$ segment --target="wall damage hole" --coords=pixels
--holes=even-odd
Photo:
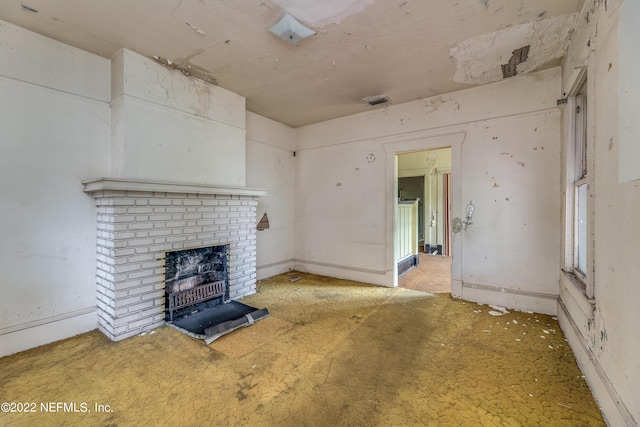
[[[527,60],[530,48],[530,45],[527,45],[521,48],[513,50],[512,55],[508,63],[501,66],[502,68],[503,78],[513,77],[513,76],[517,75],[517,65],[522,63]]]
[[[269,229],[269,222],[268,217],[266,211],[258,223],[256,228],[257,228],[258,231],[262,231],[266,229]]]

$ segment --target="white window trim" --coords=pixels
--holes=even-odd
[[[594,299],[593,272],[593,196],[593,142],[590,130],[593,117],[591,109],[586,108],[586,119],[587,172],[586,176],[576,180],[576,161],[575,142],[581,135],[576,130],[577,121],[576,116],[577,101],[576,97],[583,84],[587,80],[587,101],[588,103],[591,82],[587,77],[587,68],[585,67],[577,77],[567,100],[566,139],[565,154],[565,185],[564,270],[572,281],[585,295],[589,299]],[[586,272],[581,272],[576,268],[578,255],[577,246],[577,216],[575,211],[578,185],[588,184],[587,211],[587,255]]]

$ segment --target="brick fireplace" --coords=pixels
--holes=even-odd
[[[266,195],[266,191],[236,187],[226,187],[147,181],[104,178],[83,182],[84,191],[95,196],[97,208],[97,305],[99,329],[112,340],[117,341],[163,325],[165,320],[165,254],[172,251],[224,244],[229,244],[229,295],[231,299],[238,299],[256,292],[256,210],[259,197]]]

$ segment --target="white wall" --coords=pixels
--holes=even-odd
[[[384,221],[385,157],[380,144],[356,143],[325,148],[296,150],[295,247],[296,268],[305,271],[379,284],[384,283],[385,271],[385,225]],[[296,137],[298,146],[305,146],[305,137],[311,129],[302,127],[302,134]],[[334,121],[336,127],[350,126],[348,119]],[[320,134],[327,124],[316,125]]]
[[[593,150],[592,158],[594,169],[593,209],[590,213],[593,224],[593,253],[594,299],[589,301],[565,275],[561,273],[561,296],[559,320],[609,425],[615,426],[636,425],[640,419],[640,365],[637,358],[640,353],[640,335],[637,330],[640,319],[637,303],[640,299],[639,279],[640,275],[640,224],[638,220],[640,209],[640,180],[619,183],[621,149],[619,93],[626,88],[620,86],[620,73],[636,76],[640,74],[639,63],[625,60],[618,48],[620,39],[634,37],[618,26],[618,18],[626,14],[636,14],[624,17],[637,23],[640,19],[634,0],[616,1],[602,2],[590,0],[586,2],[583,15],[563,67],[563,91],[568,95],[577,82],[577,69],[587,65],[589,126],[588,142]],[[633,117],[640,118],[640,108],[637,103],[630,105],[626,102],[623,108],[631,108]],[[635,145],[640,135],[634,134]],[[584,17],[589,13],[589,25]],[[638,169],[638,158],[633,162]]]
[[[257,276],[259,280],[288,271],[294,261],[294,220],[295,160],[294,154],[295,138],[295,129],[253,113],[247,112],[246,181],[249,187],[266,189],[269,195],[259,198],[257,213],[258,222],[266,212],[270,228],[257,232]]]
[[[464,207],[471,200],[475,206],[473,225],[460,235],[463,239],[463,286],[469,286],[463,294],[473,300],[554,314],[558,291],[558,256],[560,244],[560,205],[559,166],[560,114],[555,108],[543,112],[499,118],[471,125],[463,150],[462,168],[463,178],[462,200]],[[508,295],[499,295],[503,288]],[[460,217],[464,218],[464,212],[459,212]]]
[[[555,314],[558,289],[560,230],[560,114],[555,102],[560,96],[560,69],[504,80],[494,84],[386,108],[297,129],[296,260],[310,271],[393,286],[391,245],[392,239],[386,231],[394,223],[388,207],[395,200],[393,163],[386,160],[400,151],[453,146],[454,216],[463,216],[464,205],[472,199],[476,207],[474,224],[469,231],[454,236],[454,282],[459,282],[455,293],[463,298]],[[460,142],[446,143],[447,135],[462,135]]]
[[[98,323],[95,312],[96,212],[94,200],[82,192],[81,180],[107,174],[110,136],[109,83],[109,61],[32,33],[4,22],[0,21],[0,136],[3,154],[0,158],[0,261],[2,275],[0,282],[0,356],[94,329]]]
[[[245,98],[218,87],[184,76],[181,72],[167,68],[148,58],[127,50],[121,50],[112,60],[113,139],[110,178],[120,178],[245,187]]]

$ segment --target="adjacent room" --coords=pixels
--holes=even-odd
[[[389,1],[383,0],[143,1],[5,0],[0,6],[0,206],[0,334],[1,424],[134,425],[144,422],[181,425],[584,425],[636,426],[640,418],[640,311],[640,220],[640,83],[640,3],[632,0],[531,0]],[[192,315],[195,304],[241,312],[225,332],[208,325],[190,336],[178,331],[173,318]]]

